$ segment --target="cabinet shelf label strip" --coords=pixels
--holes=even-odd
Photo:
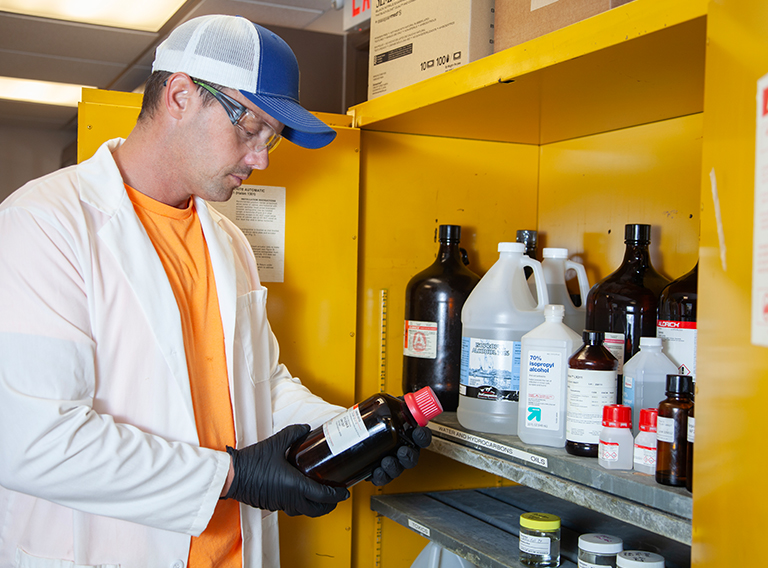
[[[434,422],[430,422],[429,427],[432,431],[478,446],[530,463],[546,468],[548,468],[548,458],[533,454],[484,438],[466,433]]]

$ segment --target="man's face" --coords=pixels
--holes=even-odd
[[[204,106],[201,98],[198,102],[197,115],[188,130],[186,149],[186,159],[189,188],[190,193],[209,201],[218,202],[229,200],[234,190],[241,185],[254,169],[263,170],[269,165],[268,150],[254,151],[246,143],[242,131],[230,121],[226,111],[218,101],[213,101]],[[236,90],[225,89],[225,93],[246,107],[258,118],[266,122],[279,134],[283,130],[283,125],[262,111]]]

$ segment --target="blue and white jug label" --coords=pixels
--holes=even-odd
[[[504,400],[518,402],[519,396],[521,349],[521,342],[462,337],[462,352],[460,378],[460,394],[473,398],[484,400]]]

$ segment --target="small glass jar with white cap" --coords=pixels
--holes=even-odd
[[[665,561],[663,557],[654,553],[642,551],[622,551],[617,556],[617,568],[665,568]]]
[[[522,564],[538,568],[555,567],[560,566],[560,554],[561,522],[558,516],[546,513],[529,512],[520,515],[519,546],[520,550],[519,559]]]
[[[588,568],[609,567],[616,568],[616,560],[617,554],[623,550],[623,543],[622,539],[614,536],[603,534],[592,533],[581,535],[578,540],[578,568]]]

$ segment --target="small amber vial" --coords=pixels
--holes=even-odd
[[[520,550],[519,559],[522,564],[534,567],[556,567],[560,565],[561,522],[559,517],[553,514],[530,512],[520,515],[519,546]]]

